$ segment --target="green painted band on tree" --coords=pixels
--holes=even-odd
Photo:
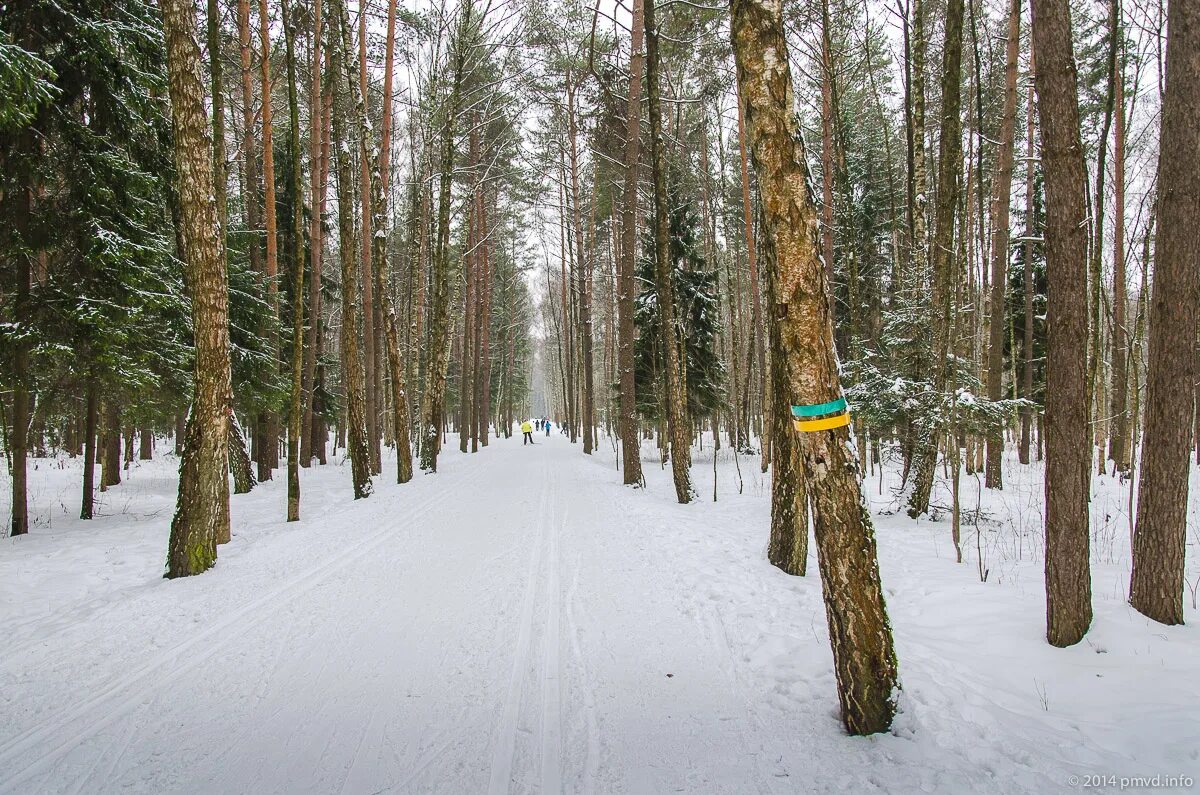
[[[844,396],[825,403],[805,406],[799,406],[793,405],[791,408],[792,415],[797,418],[811,418],[843,411],[847,409],[847,403]]]

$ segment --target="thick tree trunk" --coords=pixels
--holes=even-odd
[[[1183,586],[1187,524],[1188,485],[1193,387],[1196,371],[1196,331],[1200,300],[1196,275],[1200,272],[1200,247],[1193,227],[1200,216],[1200,127],[1200,8],[1193,2],[1170,0],[1168,11],[1168,36],[1159,169],[1161,221],[1158,234],[1151,308],[1145,427],[1130,589],[1130,603],[1143,614],[1164,624],[1183,624]]]
[[[154,432],[152,428],[144,427],[139,430],[139,439],[140,443],[139,454],[139,460],[152,460],[153,456],[154,436]]]
[[[763,205],[764,245],[770,245],[780,292],[771,313],[785,349],[788,387],[792,402],[808,406],[833,400],[841,396],[833,334],[829,287],[821,262],[817,215],[807,183],[806,158],[796,118],[781,0],[732,0],[731,24],[738,80]],[[815,535],[844,725],[852,735],[887,731],[893,718],[898,684],[896,660],[878,571],[873,526],[861,492],[861,475],[848,426],[800,434],[798,441],[814,516]]]
[[[809,520],[808,501],[799,442],[792,427],[790,411],[775,410],[765,419],[771,426],[771,521],[768,550],[768,561],[790,575],[805,576],[807,571]],[[788,377],[788,351],[784,343],[781,323],[771,323],[768,334],[770,348],[768,382],[773,406],[789,406],[791,398]],[[761,252],[767,284],[767,306],[775,306],[781,303],[778,265],[773,260],[774,246],[764,245]]]
[[[672,472],[677,498],[680,503],[689,503],[694,495],[689,473],[691,436],[687,414],[672,278],[672,265],[669,255],[669,213],[666,180],[667,164],[661,125],[659,48],[653,1],[645,3],[644,19],[647,49],[647,73],[648,117],[650,125],[654,205],[655,274],[660,322],[660,338],[665,354],[665,408]]]
[[[635,340],[634,314],[636,285],[634,276],[637,244],[637,206],[640,160],[640,111],[644,49],[644,0],[633,0],[626,128],[625,170],[622,194],[621,227],[622,243],[618,267],[618,299],[617,303],[618,367],[620,375],[619,423],[622,451],[622,482],[628,486],[642,482],[633,351]]]
[[[334,93],[333,138],[340,143],[334,147],[338,181],[339,239],[341,274],[341,301],[342,317],[340,339],[343,358],[343,379],[346,414],[348,454],[351,460],[354,499],[367,498],[372,492],[370,454],[365,413],[365,378],[359,344],[362,337],[360,293],[358,279],[358,252],[354,213],[352,164],[347,142],[351,140],[351,104],[356,87],[354,65],[348,61],[351,51],[349,23],[343,0],[331,3],[331,68],[338,86]]]
[[[987,394],[990,401],[1000,401],[1003,397],[1003,348],[1006,325],[1006,296],[1008,276],[1009,242],[1009,211],[1013,170],[1015,129],[1017,110],[1017,77],[1020,35],[1021,0],[1011,0],[1007,33],[1005,65],[1005,88],[999,144],[997,151],[991,213],[991,285],[989,325]],[[985,482],[988,488],[1003,488],[1002,461],[1005,426],[999,425],[988,435]]]
[[[1048,287],[1045,424],[1046,432],[1046,534],[1047,641],[1062,648],[1078,642],[1088,630],[1092,617],[1089,559],[1089,525],[1088,502],[1091,477],[1087,377],[1088,336],[1087,271],[1088,232],[1085,161],[1080,135],[1076,72],[1068,0],[1032,0],[1033,46],[1038,65],[1036,79],[1046,199],[1046,263]]]
[[[174,578],[202,573],[215,563],[218,539],[228,536],[227,436],[229,425],[231,385],[228,327],[228,296],[224,249],[213,188],[213,171],[194,6],[190,0],[163,0],[162,7],[174,138],[174,158],[182,226],[183,260],[190,299],[196,352],[194,402],[188,421],[180,475],[178,503],[171,527],[166,576]]]

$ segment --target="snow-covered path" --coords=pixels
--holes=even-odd
[[[1099,606],[1094,638],[1112,648],[1055,651],[1041,643],[1037,602],[1020,589],[973,584],[970,570],[939,558],[925,542],[893,542],[882,527],[881,552],[906,691],[894,734],[852,739],[841,734],[818,578],[787,578],[764,562],[766,499],[757,476],[737,496],[724,466],[721,501],[711,503],[712,457],[697,456],[697,486],[709,496],[692,506],[675,506],[666,474],[648,460],[649,490],[620,487],[610,450],[588,459],[561,437],[538,437],[533,449],[512,438],[465,457],[449,443],[440,472],[399,488],[381,477],[371,499],[352,502],[345,467],[304,471],[304,521],[282,523],[282,481],[234,499],[235,537],[212,572],[180,582],[159,579],[172,489],[167,464],[133,473],[125,485],[127,519],[118,510],[90,527],[77,522],[9,544],[0,555],[5,653],[0,661],[0,792],[436,792],[457,793],[1067,791],[1071,774],[1197,774],[1196,634],[1191,628],[1151,629],[1130,618],[1123,604]]]

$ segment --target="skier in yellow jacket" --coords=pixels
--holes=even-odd
[[[527,443],[532,445],[533,443],[532,432],[533,428],[532,424],[529,420],[525,420],[520,427],[523,434],[523,446]]]

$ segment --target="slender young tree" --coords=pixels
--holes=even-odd
[[[1194,1],[1170,0],[1168,7],[1168,32],[1159,165],[1159,226],[1151,302],[1145,425],[1129,600],[1135,609],[1154,620],[1169,625],[1183,623],[1183,586],[1186,542],[1189,462],[1191,439],[1192,388],[1196,372],[1195,344],[1200,297],[1197,275],[1200,271],[1200,246],[1193,226],[1200,215],[1200,59],[1200,9]]]
[[[817,211],[808,187],[806,157],[796,118],[781,0],[731,0],[731,26],[739,92],[745,109],[748,138],[762,198],[764,225],[763,246],[771,246],[779,293],[772,314],[787,353],[787,379],[792,401],[802,405],[822,404],[841,396],[830,304],[830,287],[821,261]],[[852,735],[887,731],[894,715],[898,675],[890,627],[879,576],[873,526],[861,492],[861,473],[848,426],[799,435],[804,474],[813,508],[815,536],[844,726]]]
[[[1087,378],[1088,340],[1087,268],[1088,235],[1085,161],[1080,133],[1076,71],[1069,0],[1032,0],[1033,47],[1037,62],[1036,81],[1046,202],[1045,241],[1048,293],[1045,422],[1046,471],[1045,568],[1047,596],[1047,640],[1053,645],[1065,648],[1081,640],[1092,620],[1088,504],[1091,478]]]
[[[212,159],[194,4],[189,0],[163,0],[161,6],[165,33],[176,174],[186,281],[191,299],[195,355],[193,404],[187,423],[176,511],[171,525],[166,576],[172,578],[200,574],[215,564],[218,538],[228,533],[227,437],[231,378],[228,326],[228,293],[224,249],[214,195]]]

